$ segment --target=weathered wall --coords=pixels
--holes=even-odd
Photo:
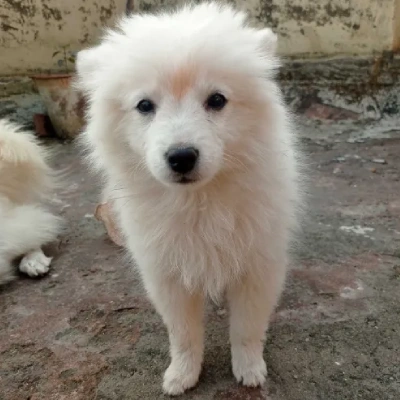
[[[71,53],[95,41],[101,31],[102,26],[112,24],[116,16],[125,12],[126,0],[0,0],[0,75],[22,74],[33,71],[42,70],[64,71],[66,67],[72,70]]]
[[[310,58],[340,56],[362,56],[400,49],[400,0],[229,0],[240,7],[248,10],[256,23],[271,26],[279,35],[281,54],[298,58]],[[172,5],[184,2],[180,0],[0,0],[0,75],[9,75],[30,73],[36,71],[60,71],[74,67],[70,62],[71,54],[95,41],[104,25],[112,25],[115,18],[124,13],[127,3],[131,4],[133,11],[157,9],[160,5]]]
[[[282,54],[299,58],[308,58],[338,56],[351,56],[355,55],[362,56],[393,49],[396,36],[400,46],[400,0],[227,0],[239,7],[248,10],[253,20],[260,25],[272,27],[279,35],[279,49]],[[166,5],[172,5],[186,1],[184,0],[131,0],[132,10],[155,10],[160,3]]]
[[[271,0],[257,1],[238,0],[237,2],[247,6],[252,12],[256,19],[273,27],[279,33],[280,41],[280,48],[283,54],[294,56],[300,55],[310,57],[338,55],[366,55],[392,49],[394,22],[394,7],[396,0]]]
[[[393,50],[397,52],[400,52],[400,0],[395,0],[394,3],[394,9],[393,30]]]

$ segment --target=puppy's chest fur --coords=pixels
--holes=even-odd
[[[249,262],[249,256],[254,257],[255,244],[260,236],[257,231],[261,225],[260,220],[254,217],[257,213],[261,219],[260,204],[254,204],[246,198],[246,195],[239,187],[223,191],[177,193],[165,191],[162,195],[141,197],[137,192],[127,206],[123,207],[121,202],[117,207],[120,213],[120,221],[127,236],[128,244],[140,268],[155,268],[158,273],[175,275],[190,289],[199,288],[216,297],[226,286],[243,272]]]

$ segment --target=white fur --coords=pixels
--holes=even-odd
[[[0,120],[0,284],[7,282],[15,277],[12,265],[14,259],[23,256],[19,266],[20,271],[32,277],[47,274],[51,260],[42,253],[41,246],[53,240],[58,232],[60,225],[60,219],[49,212],[44,206],[45,199],[49,194],[53,184],[52,173],[46,162],[47,156],[43,149],[39,147],[31,133],[22,131],[20,127],[5,120]]]
[[[246,15],[227,6],[206,3],[159,15],[138,15],[123,19],[117,30],[109,31],[99,46],[80,52],[77,59],[78,85],[89,96],[88,125],[83,136],[93,166],[102,172],[105,179],[106,197],[115,199],[115,210],[130,251],[137,263],[147,291],[169,330],[172,361],[165,374],[163,388],[166,393],[176,395],[195,385],[200,373],[203,354],[203,307],[206,296],[217,299],[225,292],[230,304],[230,330],[233,371],[238,380],[249,386],[264,384],[266,367],[263,357],[263,341],[268,322],[284,285],[288,249],[300,199],[297,155],[291,122],[274,77],[278,62],[275,54],[276,38],[270,29],[257,30],[246,25]],[[176,184],[163,156],[169,146],[193,145],[200,150],[199,164],[193,176],[195,183],[187,185]],[[220,112],[210,112],[203,107],[207,97],[214,91],[222,92],[229,101]],[[150,98],[158,106],[154,115],[142,115],[134,108],[142,98]]]

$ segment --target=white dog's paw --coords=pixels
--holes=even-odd
[[[44,275],[49,272],[49,267],[51,263],[52,259],[51,257],[46,257],[44,253],[40,250],[35,250],[25,255],[21,261],[19,265],[19,270],[24,273],[31,277],[36,277]]]
[[[201,367],[194,367],[185,365],[185,363],[171,362],[170,366],[169,366],[164,375],[163,388],[164,393],[173,396],[179,395],[183,393],[188,389],[194,387],[197,383],[199,378],[200,372]]]
[[[245,386],[254,387],[261,386],[265,383],[267,374],[267,369],[266,364],[261,353],[260,355],[252,353],[247,352],[244,350],[239,351],[234,351],[232,358],[232,367],[234,375],[238,382],[243,384]]]

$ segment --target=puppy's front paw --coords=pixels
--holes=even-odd
[[[173,396],[179,395],[183,393],[188,389],[194,387],[197,383],[199,378],[201,366],[186,365],[188,363],[177,362],[172,361],[170,365],[166,371],[164,376],[163,387],[163,391],[167,394]]]
[[[52,259],[51,257],[46,257],[41,250],[37,250],[27,254],[21,261],[19,266],[19,270],[24,273],[31,277],[37,277],[45,274],[49,271],[49,267],[51,263]]]
[[[243,347],[243,348],[233,350],[232,359],[232,366],[234,375],[238,382],[243,384],[244,386],[248,386],[253,387],[262,386],[265,382],[267,374],[267,369],[266,364],[263,358],[262,354],[255,353]]]

